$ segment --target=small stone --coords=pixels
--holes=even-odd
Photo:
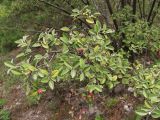
[[[127,112],[131,112],[133,109],[133,107],[129,104],[125,105],[124,106],[124,110]]]
[[[134,92],[134,88],[130,87],[128,87],[128,91],[133,93]]]
[[[89,113],[91,114],[95,113],[95,108],[93,107],[89,107]]]

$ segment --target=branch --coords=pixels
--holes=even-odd
[[[72,9],[76,9],[75,8],[70,2],[71,1],[65,1]]]
[[[133,6],[132,4],[133,11],[133,15],[136,15],[137,4],[137,0],[133,0]],[[133,21],[132,19],[133,23],[135,22],[135,18],[133,16]]]
[[[64,9],[50,3],[43,0],[39,0],[39,1],[44,3],[57,9],[69,15],[71,14],[71,13]]]
[[[125,4],[125,0],[121,0],[121,7],[124,8]]]
[[[39,1],[44,3],[57,9],[67,14],[67,15],[71,17],[70,14],[71,16],[71,13],[64,9],[58,6],[52,4],[43,0],[39,0]],[[79,18],[78,20],[83,23],[89,28],[91,28],[90,25],[89,26],[86,22]],[[72,7],[73,7],[73,6],[72,5]]]
[[[20,29],[18,28],[5,27],[0,27],[0,30],[17,30],[23,32],[27,32],[40,33],[45,32],[43,31],[31,30]]]
[[[137,9],[136,4],[137,6],[137,0],[133,0],[133,12],[134,16],[136,13],[136,7]]]
[[[113,15],[113,12],[111,4],[109,0],[105,0],[109,10],[110,14]],[[116,29],[117,31],[118,29],[118,25],[116,20],[114,18],[113,20],[114,25]]]
[[[145,2],[146,4],[145,0],[143,0],[143,18],[145,18]]]
[[[152,25],[155,18],[158,12],[158,10],[160,6],[160,1],[159,1],[156,11],[155,11],[150,23],[150,25]]]
[[[147,22],[149,22],[152,15],[153,10],[155,6],[156,0],[154,0],[151,7],[147,20]]]
[[[138,0],[138,2],[140,13],[141,19],[143,16],[141,5],[140,0]]]

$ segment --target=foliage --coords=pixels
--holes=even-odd
[[[144,96],[145,98],[144,106],[140,109],[135,112],[138,114],[144,116],[148,114],[148,115],[152,115],[153,118],[159,118],[160,116],[160,111],[159,104],[160,100],[159,96],[160,86],[160,82],[159,80],[160,76],[159,72],[160,68],[160,64],[158,64],[154,65],[149,68],[145,68],[145,70],[141,64],[137,64],[136,67],[135,74],[133,78],[132,78],[134,82],[136,91],[136,93],[138,93]]]
[[[159,97],[159,71],[160,67],[158,63],[154,65],[146,66],[142,64],[138,61],[129,62],[130,51],[138,54],[143,52],[144,48],[152,53],[159,51],[159,28],[154,26],[150,26],[145,20],[139,19],[134,15],[128,16],[128,10],[130,13],[130,8],[125,8],[114,16],[112,17],[119,17],[120,27],[121,29],[117,31],[108,28],[107,25],[101,22],[97,18],[98,13],[92,13],[86,6],[83,10],[74,9],[72,16],[77,20],[81,20],[87,22],[88,28],[86,29],[80,29],[75,25],[68,27],[65,26],[61,28],[61,32],[59,34],[53,29],[41,33],[36,41],[29,36],[25,36],[21,39],[16,42],[22,50],[22,52],[16,56],[16,59],[9,62],[5,62],[5,66],[9,67],[8,73],[12,72],[12,74],[25,77],[23,82],[26,90],[26,94],[32,96],[37,97],[38,100],[42,94],[49,88],[53,90],[61,83],[71,81],[79,81],[85,85],[85,89],[91,92],[95,91],[98,92],[102,92],[103,88],[107,87],[112,90],[119,83],[128,85],[133,87],[135,91],[134,95],[141,95],[145,98],[145,102],[143,107],[138,109],[136,113],[142,116],[148,115],[152,115],[155,119],[160,117],[159,113],[160,108],[159,107],[160,98]],[[122,38],[122,44],[119,49],[115,49],[114,43],[118,41],[119,44]],[[117,38],[115,41],[112,37]],[[123,14],[124,11],[127,14]],[[125,50],[126,47],[129,50]]]
[[[11,72],[16,75],[21,75],[26,76],[25,83],[27,87],[27,93],[29,93],[30,89],[33,88],[32,90],[37,90],[42,87],[45,92],[46,86],[47,83],[51,89],[55,89],[54,88],[55,83],[64,81],[69,80],[78,80],[83,81],[88,84],[86,87],[87,90],[92,91],[91,92],[95,90],[101,92],[103,87],[103,86],[107,85],[111,89],[116,85],[121,82],[122,78],[127,80],[128,76],[127,72],[131,69],[131,68],[127,59],[124,58],[123,51],[113,52],[114,48],[112,47],[111,42],[107,34],[112,34],[113,31],[107,28],[104,24],[103,26],[97,19],[96,23],[90,23],[94,27],[88,30],[87,35],[82,32],[76,30],[76,28],[71,28],[63,27],[61,30],[65,31],[60,38],[58,37],[54,30],[50,32],[41,33],[38,39],[36,42],[29,39],[29,37],[25,36],[21,39],[17,41],[19,47],[23,48],[24,52],[20,53],[16,58],[20,58],[22,60],[18,63],[14,65],[13,61],[9,62],[5,62],[5,65],[10,68],[7,72]],[[38,54],[34,54],[36,49],[40,49],[39,50]]]
[[[131,51],[135,53],[139,54],[143,52],[145,51],[143,50],[149,50],[147,51],[155,52],[159,50],[160,48],[159,42],[160,42],[160,31],[159,27],[154,26],[150,26],[146,20],[140,19],[132,14],[132,10],[130,6],[125,6],[123,9],[118,11],[117,13],[113,14],[113,19],[116,19],[120,24],[119,26],[120,30],[118,31],[119,37],[123,37],[122,46],[123,48],[127,48],[126,47]],[[137,22],[133,22],[133,18],[135,21]]]

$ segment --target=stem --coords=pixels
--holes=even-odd
[[[125,4],[125,0],[121,0],[121,7],[124,8]]]
[[[141,5],[140,0],[138,0],[138,2],[140,13],[141,19],[143,16]]]
[[[133,15],[137,15],[136,14],[137,5],[136,7],[137,4],[137,0],[133,0],[133,7],[132,5],[133,11]],[[134,17],[132,21],[135,22],[135,18]]]
[[[113,15],[113,12],[111,4],[109,0],[105,0],[107,4],[110,14]],[[118,25],[116,20],[114,19],[113,18],[113,22],[116,29],[118,32]]]

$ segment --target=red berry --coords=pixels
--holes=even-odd
[[[38,94],[42,94],[43,92],[43,90],[42,89],[38,89],[37,92]]]
[[[89,92],[88,95],[89,97],[93,97],[94,96],[93,92]]]

